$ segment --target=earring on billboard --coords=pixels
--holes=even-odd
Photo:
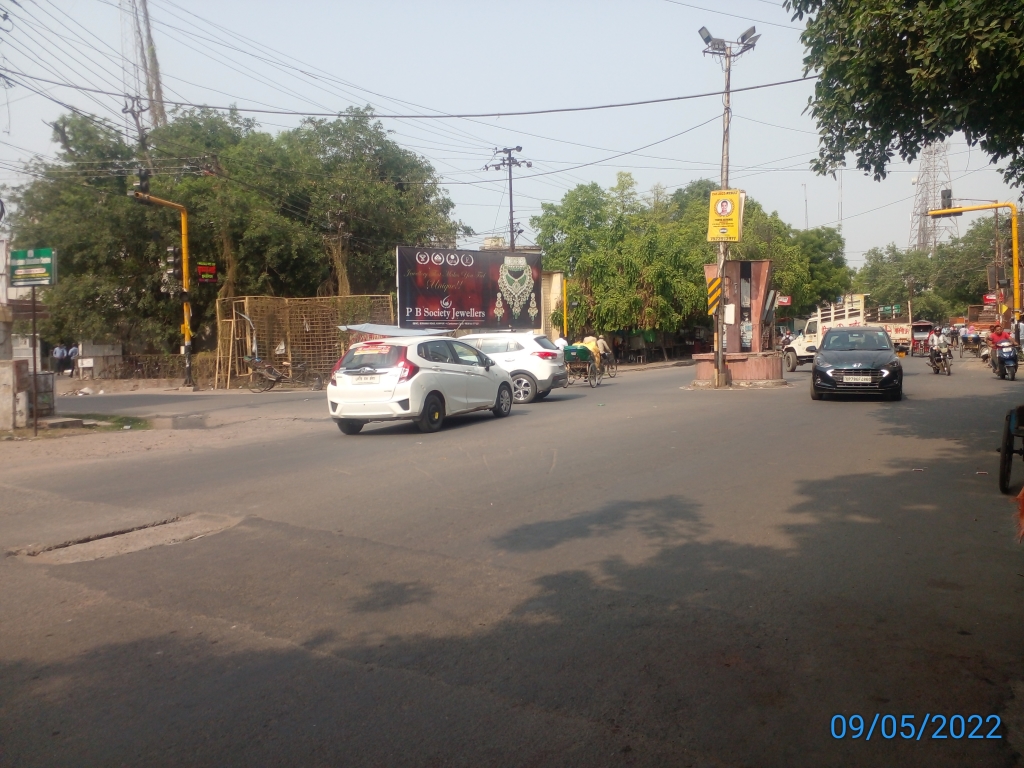
[[[531,295],[530,303],[528,311],[532,321],[535,321],[537,316],[539,313],[536,302],[536,295],[534,291]]]
[[[494,312],[495,317],[500,321],[504,314],[504,310],[501,293],[499,292],[497,296]]]

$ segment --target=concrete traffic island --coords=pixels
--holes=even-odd
[[[782,357],[777,352],[750,352],[748,353],[726,353],[727,386],[731,388],[764,388],[788,386],[783,377]],[[702,353],[693,355],[696,365],[695,379],[690,387],[694,389],[714,389],[715,369],[715,353]]]

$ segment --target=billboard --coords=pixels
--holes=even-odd
[[[742,238],[742,228],[745,203],[745,192],[740,190],[713,190],[711,194],[707,241],[712,242],[739,242]]]
[[[402,328],[470,329],[533,329],[541,326],[541,254],[512,251],[477,251],[399,246],[397,250],[398,323]]]

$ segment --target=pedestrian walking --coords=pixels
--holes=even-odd
[[[51,352],[51,356],[54,360],[53,367],[58,376],[61,374],[64,368],[67,351],[63,343],[56,346]]]
[[[74,377],[77,360],[79,353],[79,348],[77,344],[73,344],[67,352],[68,370],[70,377]]]

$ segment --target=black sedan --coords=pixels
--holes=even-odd
[[[883,395],[892,400],[902,399],[903,371],[900,360],[885,329],[877,327],[839,327],[828,329],[815,353],[811,379],[811,399],[820,400],[826,394],[868,394]]]

